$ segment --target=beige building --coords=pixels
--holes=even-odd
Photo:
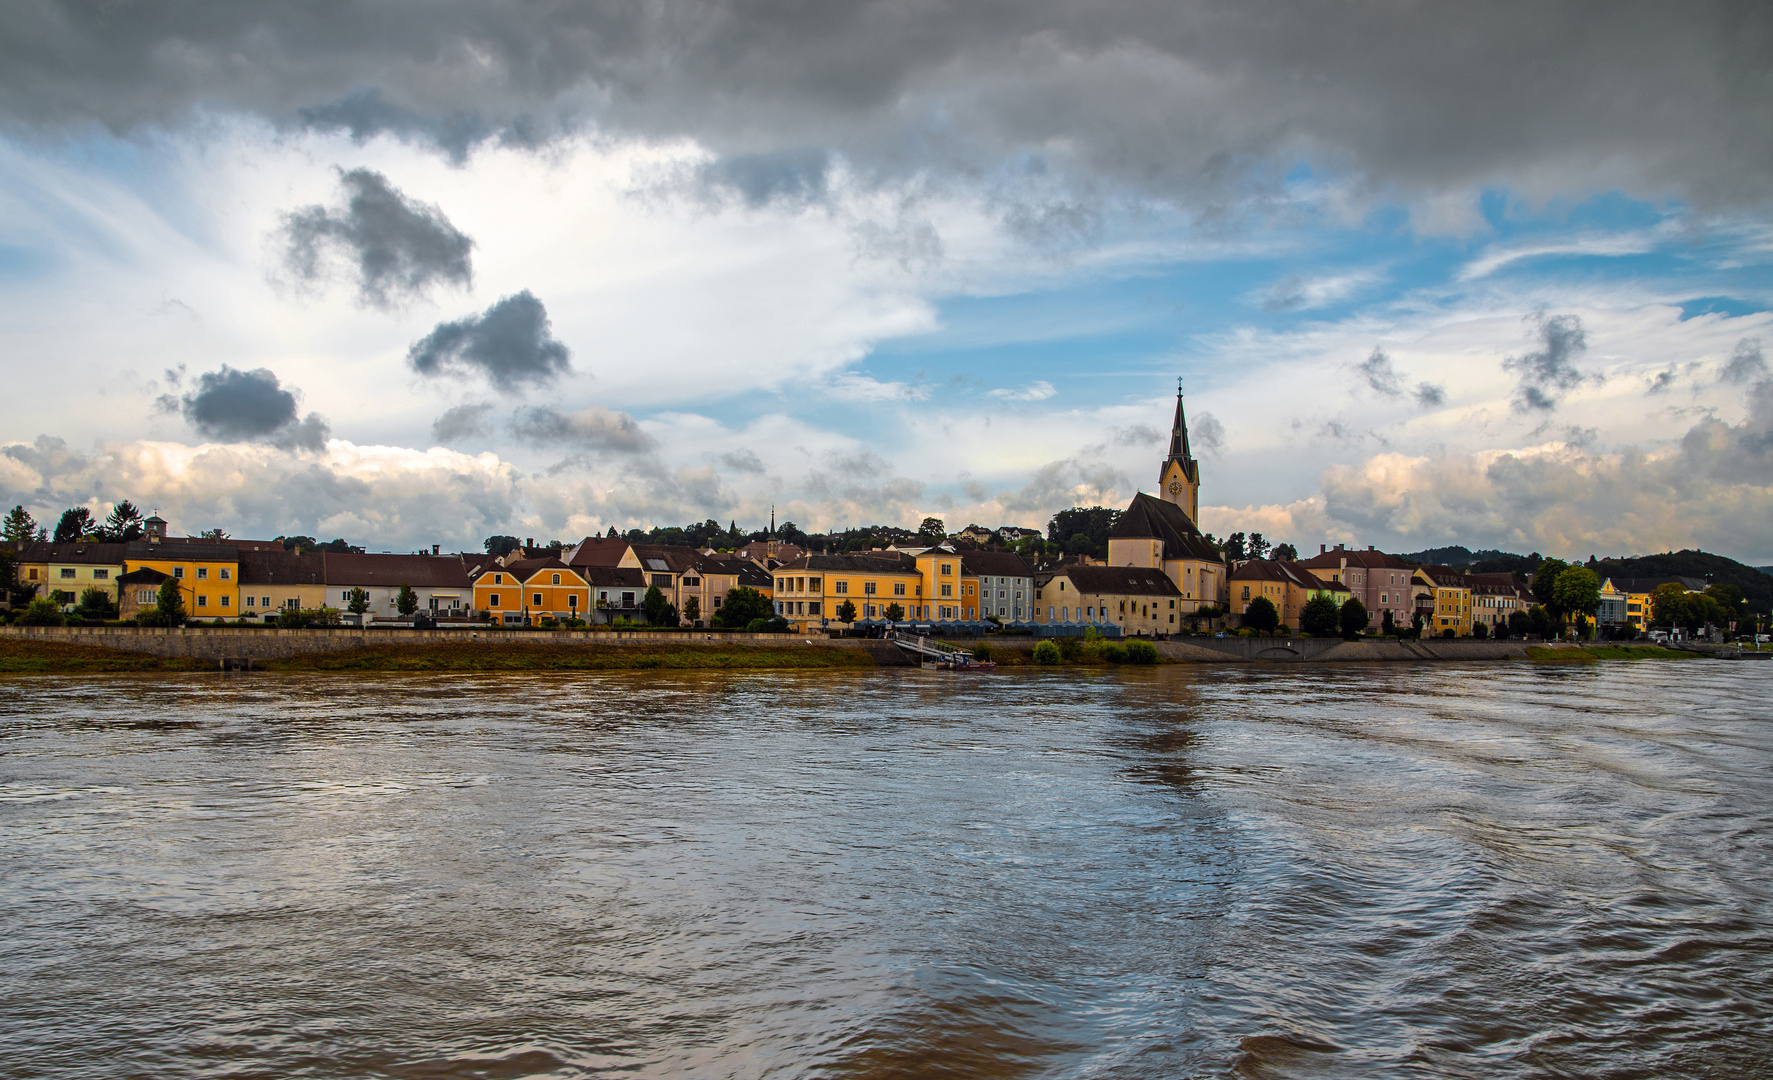
[[[1044,624],[1089,624],[1118,626],[1126,636],[1158,636],[1178,631],[1186,602],[1168,575],[1161,568],[1069,564],[1036,577],[1035,594],[1036,623]]]

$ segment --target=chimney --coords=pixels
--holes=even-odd
[[[526,538],[525,545],[526,550],[534,548],[535,544],[534,538]]]
[[[440,554],[440,545],[433,543],[431,553],[435,556]]]
[[[1327,553],[1327,545],[1323,544],[1320,544],[1320,555]]]
[[[1373,545],[1369,545],[1368,548],[1369,551],[1376,551],[1376,547]]]

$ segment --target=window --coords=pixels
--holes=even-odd
[[[822,591],[822,578],[818,577],[811,577],[807,579],[807,586],[809,591],[817,593]]]
[[[94,569],[92,575],[94,580],[108,580],[108,569]]]
[[[38,576],[38,570],[34,568],[31,568],[28,575],[29,580],[37,580]]]
[[[494,574],[494,585],[502,585],[503,581],[503,574]]]
[[[543,594],[538,592],[533,594],[532,595],[532,607],[540,608],[544,605]]]
[[[953,586],[949,583],[944,583],[940,585],[940,595],[945,598],[951,598],[953,595]]]
[[[663,574],[653,574],[651,577],[651,584],[662,589],[668,589],[672,587],[672,579],[669,573]]]
[[[822,603],[818,601],[813,601],[808,604],[808,614],[817,616],[822,614]]]
[[[561,583],[561,574],[556,573],[552,575],[551,584],[558,585]]]
[[[718,609],[721,607],[723,598],[717,596],[713,598],[712,603],[714,609]]]
[[[220,580],[230,580],[230,568],[220,568],[219,575]]]
[[[576,594],[568,594],[568,608],[576,611],[578,599]]]
[[[872,581],[868,581],[863,583],[863,591],[865,596],[874,596],[877,592],[877,583]]]
[[[157,592],[154,590],[149,590],[144,589],[136,591],[135,598],[138,605],[150,605],[157,603]]]
[[[953,571],[952,564],[944,562],[940,564],[940,569],[939,571],[941,575],[952,575]]]
[[[1247,601],[1250,599],[1250,590],[1248,586],[1244,586],[1242,589],[1242,594],[1241,599]]]
[[[895,582],[893,586],[893,595],[901,597],[906,596],[906,587],[904,582]]]
[[[175,579],[181,580],[185,578],[184,567],[175,567],[173,573]]]
[[[500,596],[496,593],[489,594],[489,607],[496,608],[500,606]]]
[[[74,603],[76,598],[73,593],[58,590],[53,596],[57,604],[66,605]]]
[[[634,606],[634,592],[622,592],[622,606],[626,608],[630,608]]]
[[[199,567],[197,570],[197,580],[208,580],[208,567]]]
[[[260,599],[260,606],[266,608],[271,608],[271,598],[267,596],[262,596]]]
[[[686,587],[694,588],[700,586],[701,582],[699,578],[686,576],[683,580],[682,584]]]
[[[230,606],[230,597],[224,595],[220,597],[220,607],[226,608]]]
[[[60,577],[63,579],[74,579],[76,576],[76,570],[69,568],[64,568],[60,570]]]
[[[840,580],[834,584],[835,593],[839,595],[848,595],[848,590],[849,582],[845,580]]]
[[[196,599],[197,601],[197,607],[202,608],[207,606],[208,597],[205,595],[198,595]]]

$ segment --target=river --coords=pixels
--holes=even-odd
[[[407,677],[240,675],[0,679],[0,1075],[42,1077],[1186,1077],[1736,1077],[1773,1069],[1773,665],[1703,661],[1559,667],[1524,664],[1131,669],[962,675],[909,671]]]

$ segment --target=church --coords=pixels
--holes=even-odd
[[[1190,451],[1182,390],[1179,386],[1168,455],[1160,466],[1159,497],[1137,492],[1110,535],[1106,562],[1111,566],[1161,569],[1182,596],[1182,611],[1191,613],[1203,606],[1222,607],[1228,600],[1228,568],[1218,548],[1206,539],[1198,527],[1200,467]]]

